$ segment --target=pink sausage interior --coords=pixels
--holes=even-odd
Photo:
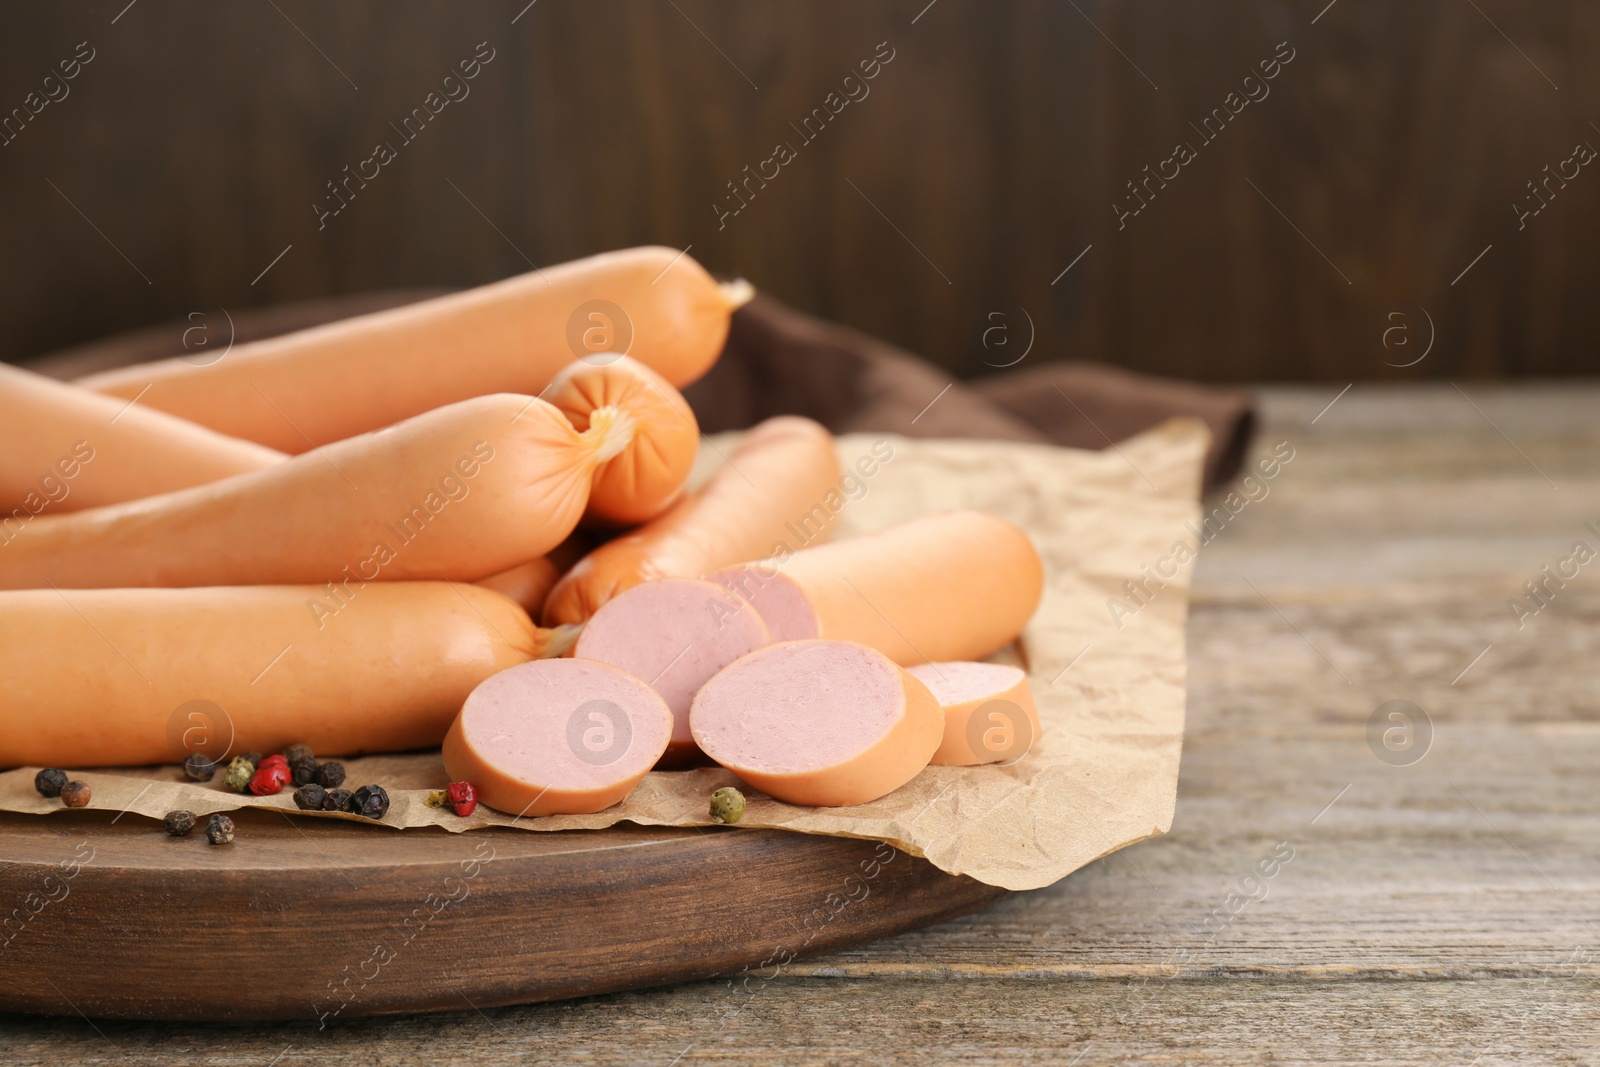
[[[796,645],[777,645],[751,656],[717,676],[703,688],[694,708],[695,735],[708,755],[727,765],[780,774],[801,773],[834,767],[860,754],[882,739],[903,715],[904,697],[900,677],[886,659],[858,645],[805,643]]]
[[[481,757],[508,777],[546,789],[581,791],[605,788],[643,773],[654,764],[668,741],[669,723],[659,696],[638,680],[606,665],[574,659],[545,659],[522,664],[493,675],[470,693],[462,709],[460,724],[466,743]]]
[[[979,662],[960,661],[923,664],[906,669],[925,684],[942,706],[983,700],[1004,691],[1022,680],[1023,672],[1014,666]]]
[[[821,637],[820,624],[812,605],[800,587],[770,563],[755,563],[716,572],[706,578],[732,590],[755,607],[766,625],[773,642],[795,641]]]
[[[673,744],[693,744],[688,714],[693,697],[707,680],[738,657],[768,644],[767,628],[754,608],[729,590],[708,581],[675,578],[655,580],[633,587],[603,605],[587,623],[574,648],[574,656],[612,664],[640,678],[658,692],[674,714]]]

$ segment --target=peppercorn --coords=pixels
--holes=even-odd
[[[321,765],[312,756],[304,756],[290,762],[290,768],[293,782],[298,786],[316,782]]]
[[[286,747],[283,751],[283,755],[291,766],[301,758],[311,757],[315,754],[310,746],[305,744],[296,744]]]
[[[448,802],[456,815],[460,817],[466,817],[472,814],[477,805],[477,799],[475,787],[468,781],[450,782],[446,790]]]
[[[48,798],[59,797],[68,780],[65,772],[56,768],[44,768],[37,773],[34,780],[35,787],[39,794]]]
[[[238,758],[242,759],[250,763],[253,767],[257,767],[262,761],[262,754],[255,752],[241,754]]]
[[[230,817],[220,813],[210,815],[205,826],[205,833],[211,845],[218,845],[230,843],[234,840],[235,826]]]
[[[351,811],[351,803],[353,795],[350,791],[338,788],[327,790],[322,805],[322,811],[334,811],[347,812]]]
[[[248,786],[256,770],[256,763],[247,756],[238,756],[231,761],[225,776],[224,784],[226,789],[236,792],[243,792]]]
[[[744,795],[737,789],[732,787],[722,787],[712,792],[710,800],[710,814],[713,819],[723,823],[730,824],[738,822],[745,812],[746,802]]]
[[[389,809],[390,803],[386,790],[381,785],[366,785],[356,790],[352,798],[352,810],[356,813],[375,820],[383,819]]]
[[[429,790],[424,802],[426,806],[433,808],[443,808],[449,803],[446,789]]]
[[[264,764],[251,778],[248,784],[250,792],[259,796],[277,795],[290,780],[290,775],[286,768],[272,764]]]
[[[302,810],[322,810],[327,796],[327,791],[315,783],[307,783],[302,785],[293,793],[293,798],[297,807]]]
[[[214,777],[217,767],[217,763],[202,753],[197,752],[189,755],[183,763],[183,771],[189,779],[198,782],[209,781]]]
[[[327,789],[334,789],[343,785],[346,777],[344,765],[336,760],[320,764],[316,779],[317,783]]]
[[[282,768],[287,771],[290,765],[284,756],[278,753],[267,755],[257,763],[257,770],[271,766],[277,766]]]
[[[166,833],[175,837],[185,837],[191,834],[196,824],[196,817],[194,813],[186,810],[175,810],[166,814],[164,821]]]
[[[92,796],[90,787],[87,783],[77,780],[67,782],[61,789],[60,798],[64,805],[70,808],[80,808],[89,804]]]

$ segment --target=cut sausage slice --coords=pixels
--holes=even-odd
[[[574,656],[608,663],[636,675],[656,690],[670,708],[675,719],[665,762],[670,767],[692,762],[698,753],[690,729],[690,707],[695,694],[707,680],[738,658],[769,643],[768,632],[758,613],[746,601],[715,583],[692,579],[663,579],[639,585],[607,603],[586,623],[574,649]]]
[[[978,662],[943,662],[912,666],[908,671],[924,683],[943,708],[945,725],[942,743],[930,762],[937,765],[970,766],[1015,760],[1025,754],[1042,731],[1027,675],[1015,666]]]
[[[942,739],[945,716],[926,685],[874,649],[848,642],[804,641],[774,645],[742,657],[702,686],[692,705],[693,737],[706,754],[762,792],[789,803],[822,806],[860,805],[885,795],[909,781],[926,766]]]
[[[816,638],[855,641],[877,649],[902,666],[932,661],[982,659],[1016,638],[1038,605],[1043,585],[1042,562],[1027,535],[1008,521],[973,511],[955,511],[921,517],[877,532],[714,573],[709,577],[746,597],[764,617],[774,641]]]
[[[582,814],[600,811],[624,799],[659,759],[671,735],[673,717],[662,698],[643,681],[615,667],[592,660],[540,660],[499,672],[472,689],[442,745],[443,762],[452,781],[472,781],[481,801],[493,808],[514,815]]]

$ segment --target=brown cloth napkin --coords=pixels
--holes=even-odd
[[[963,384],[932,363],[865,334],[800,313],[771,298],[760,296],[734,314],[726,351],[709,375],[684,391],[706,433],[740,429],[777,414],[802,414],[838,433],[880,431],[922,437],[983,438],[1101,449],[1179,415],[1198,417],[1208,425],[1213,440],[1205,461],[1205,490],[1230,480],[1238,471],[1256,423],[1251,394],[1141,375],[1093,363],[1059,362],[1012,370]],[[406,290],[327,299],[231,313],[233,341],[241,343],[438,295],[442,290]],[[63,379],[181,353],[186,322],[122,334],[30,362],[32,368]]]
[[[1082,362],[1049,363],[958,383],[945,370],[906,351],[856,331],[800,313],[762,295],[735,314],[725,354],[707,376],[684,391],[706,433],[742,428],[773,415],[787,413],[812,417],[836,433],[882,431],[922,437],[999,439],[1100,450],[1176,416],[1194,416],[1206,422],[1213,440],[1205,461],[1205,491],[1237,475],[1257,421],[1252,397],[1247,391],[1211,388]]]

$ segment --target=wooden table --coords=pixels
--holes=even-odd
[[[1267,493],[1232,516],[1202,553],[1191,616],[1190,720],[1174,831],[1093,864],[1048,890],[1015,895],[971,917],[736,983],[714,981],[530,1007],[347,1022],[219,1027],[0,1017],[0,1063],[17,1064],[645,1063],[1324,1063],[1496,1064],[1600,1061],[1600,684],[1600,559],[1582,568],[1520,626],[1508,603],[1583,540],[1600,552],[1600,485],[1600,386],[1399,389],[1358,384],[1325,409],[1335,390],[1266,390],[1260,452],[1286,440],[1295,452]],[[1376,710],[1391,699],[1413,702],[1408,724]]]

